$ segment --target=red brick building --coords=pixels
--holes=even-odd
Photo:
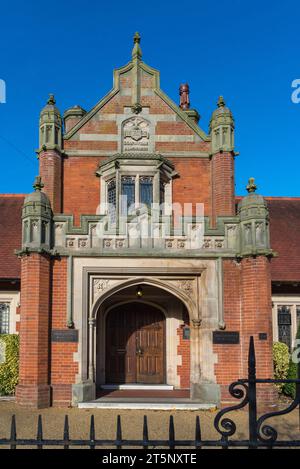
[[[52,94],[41,113],[39,151],[40,174],[34,185],[35,191],[25,197],[0,196],[0,224],[9,212],[15,234],[11,237],[5,229],[2,234],[9,244],[0,253],[5,265],[0,272],[6,282],[14,282],[16,292],[21,279],[20,322],[20,379],[16,394],[19,404],[39,407],[74,404],[94,400],[98,391],[110,387],[149,388],[150,395],[161,389],[189,397],[191,401],[218,404],[229,399],[227,388],[232,381],[246,376],[249,336],[254,335],[258,377],[271,377],[273,372],[272,357],[273,327],[276,338],[292,344],[300,314],[300,254],[297,234],[300,227],[300,199],[265,198],[256,194],[254,180],[249,180],[247,197],[237,198],[234,191],[234,119],[221,96],[211,118],[209,134],[199,127],[197,111],[190,108],[188,85],[181,85],[179,107],[160,89],[159,72],[143,63],[139,35],[135,34],[131,62],[114,71],[113,89],[88,112],[77,105],[66,111],[62,118]],[[267,401],[274,397],[272,388],[265,387],[260,390],[260,399]],[[9,261],[13,255],[13,248],[19,248],[19,260]],[[290,324],[277,322],[283,316],[290,319]],[[276,299],[272,312],[272,289]],[[279,257],[272,260],[275,251],[279,251]]]

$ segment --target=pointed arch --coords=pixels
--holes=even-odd
[[[200,314],[194,301],[185,293],[170,283],[172,282],[163,281],[163,280],[150,277],[137,277],[135,278],[129,279],[115,285],[108,289],[99,297],[95,301],[91,308],[90,315],[90,319],[96,319],[100,306],[104,303],[104,301],[113,295],[122,291],[132,286],[147,285],[159,288],[171,294],[181,301],[186,307],[191,321],[200,319]]]

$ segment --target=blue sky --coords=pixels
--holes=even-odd
[[[190,84],[191,104],[201,115],[200,126],[207,131],[210,116],[219,95],[223,94],[236,119],[236,151],[241,152],[236,161],[236,194],[244,194],[248,177],[255,176],[260,194],[276,196],[300,196],[300,104],[291,103],[292,81],[300,78],[299,33],[300,3],[296,1],[203,0],[184,2],[175,0],[143,2],[134,0],[106,2],[92,0],[53,1],[46,3],[35,1],[2,2],[1,9],[0,54],[0,79],[5,80],[7,88],[7,103],[0,105],[0,145],[1,173],[0,192],[31,192],[33,178],[38,172],[38,164],[34,150],[38,147],[38,115],[50,92],[54,93],[61,112],[76,103],[88,110],[112,88],[112,70],[129,62],[132,46],[132,36],[137,29],[142,37],[143,61],[161,71],[161,88],[178,103],[178,85],[186,81]]]

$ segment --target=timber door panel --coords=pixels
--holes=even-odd
[[[134,302],[119,306],[113,309],[108,313],[106,321],[106,383],[134,383],[157,384],[164,383],[164,360],[165,342],[164,338],[165,324],[164,316],[161,311],[154,307],[143,303]]]
[[[136,383],[136,361],[135,326],[134,316],[126,314],[126,309],[115,309],[109,313],[106,323],[106,381],[109,383]]]
[[[137,357],[137,383],[160,384],[164,382],[164,321],[161,320],[161,312],[153,307],[152,311],[148,310],[147,318],[150,324],[139,324],[139,329],[137,332],[137,348],[138,352]]]

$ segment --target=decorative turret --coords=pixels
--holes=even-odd
[[[23,249],[37,250],[38,251],[43,249],[48,250],[51,248],[51,226],[52,212],[49,199],[46,194],[42,192],[43,184],[40,176],[37,176],[33,185],[34,189],[34,192],[30,194],[25,198],[22,213],[22,245]]]
[[[267,204],[265,200],[262,196],[255,193],[257,187],[254,178],[250,178],[247,187],[248,195],[243,198],[239,203],[238,208],[238,213],[240,217],[241,225],[240,250],[241,256],[264,254],[269,255],[273,254],[270,248],[269,229],[269,214]]]
[[[50,94],[46,106],[42,110],[40,114],[40,118],[39,125],[40,129],[39,138],[39,149],[62,149],[62,121],[60,113],[58,109],[55,105],[56,102],[53,94]]]
[[[210,129],[212,144],[212,154],[220,151],[234,151],[234,119],[230,110],[225,104],[223,96],[220,96],[217,103],[217,109],[213,113],[210,122]]]
[[[77,105],[76,105],[71,108],[65,111],[63,117],[64,121],[64,125],[65,131],[66,133],[78,123],[86,113],[86,112],[81,106]]]

